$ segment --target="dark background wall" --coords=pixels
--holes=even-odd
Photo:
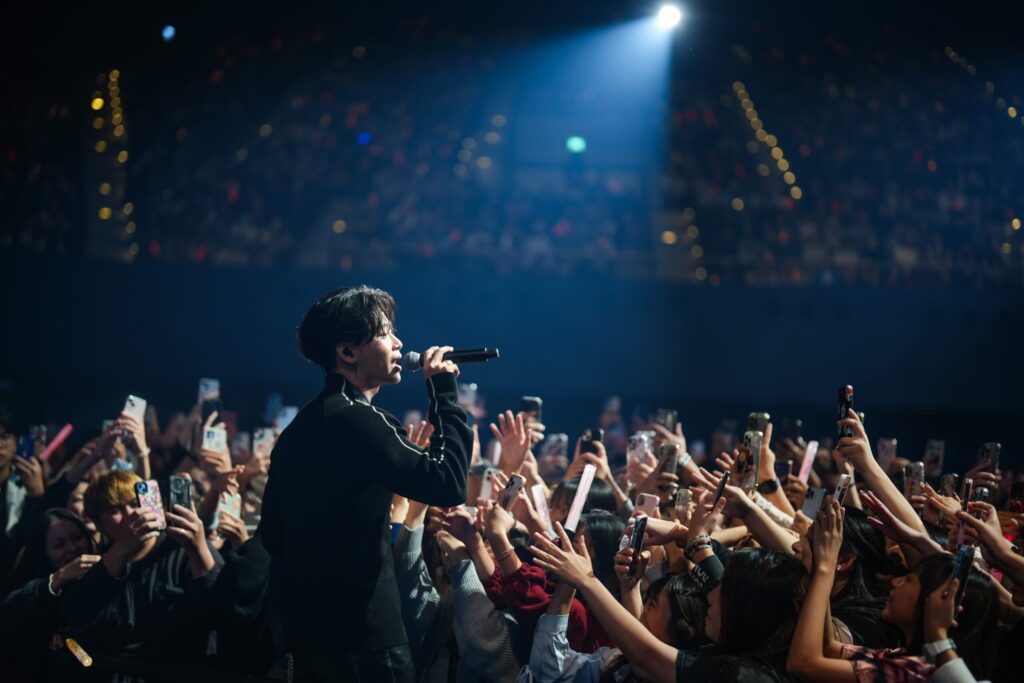
[[[464,380],[478,382],[491,411],[517,405],[519,394],[530,393],[544,397],[546,420],[552,428],[574,434],[595,420],[607,394],[621,394],[627,413],[636,405],[678,408],[691,435],[705,439],[721,417],[743,417],[750,409],[803,418],[810,437],[831,433],[837,386],[853,383],[858,408],[867,412],[871,435],[899,436],[902,455],[911,455],[929,437],[946,438],[954,456],[969,457],[983,440],[1001,440],[1007,458],[1021,451],[1024,371],[1017,357],[1024,317],[1019,294],[851,289],[718,289],[603,279],[529,279],[491,274],[467,276],[443,272],[374,274],[156,265],[122,266],[77,259],[5,254],[0,260],[4,330],[0,344],[0,377],[7,378],[6,399],[23,421],[70,420],[93,425],[115,414],[130,391],[151,399],[165,413],[190,406],[199,376],[220,377],[227,406],[239,410],[243,427],[255,426],[268,391],[283,392],[287,402],[301,404],[319,390],[320,373],[298,355],[293,332],[309,302],[332,287],[363,282],[389,289],[398,299],[398,331],[408,350],[444,342],[458,347],[499,346],[503,358],[486,366],[464,367]],[[407,375],[401,386],[384,392],[378,402],[396,413],[425,404],[421,381]]]

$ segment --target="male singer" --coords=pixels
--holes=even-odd
[[[451,347],[430,347],[422,357],[429,403],[429,420],[435,429],[427,450],[412,444],[396,417],[370,404],[382,386],[401,381],[400,354],[402,344],[394,332],[394,299],[385,291],[361,286],[330,291],[311,306],[297,329],[301,354],[325,370],[325,389],[303,408],[280,436],[273,452],[258,535],[271,556],[270,603],[282,627],[289,668],[293,669],[295,681],[414,681],[415,672],[402,620],[390,545],[390,508],[393,492],[430,505],[454,506],[465,502],[467,474],[473,439],[464,411],[458,406],[457,365],[442,358]]]

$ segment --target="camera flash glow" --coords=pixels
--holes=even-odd
[[[657,22],[658,26],[664,29],[670,29],[679,25],[682,20],[682,11],[678,6],[666,4],[662,6],[657,15]]]

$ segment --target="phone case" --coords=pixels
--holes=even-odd
[[[204,430],[203,445],[203,449],[216,452],[222,452],[227,450],[227,433],[225,429],[221,428],[209,428]]]
[[[826,496],[827,490],[823,488],[813,488],[808,490],[806,496],[802,509],[802,513],[814,521],[818,511],[823,504]]]
[[[198,385],[198,402],[202,403],[203,401],[217,399],[220,397],[220,384],[218,379],[210,378],[200,378]]]
[[[137,501],[140,508],[144,510],[150,511],[157,515],[159,522],[159,528],[163,529],[166,528],[166,520],[158,483],[155,479],[142,482],[137,482],[136,487]]]
[[[237,493],[222,493],[210,526],[211,531],[216,530],[220,524],[220,519],[222,512],[227,512],[237,517],[241,518],[241,508],[242,502],[241,495]]]
[[[144,422],[147,405],[147,402],[143,399],[133,395],[129,395],[126,400],[123,411],[137,418],[140,422]]]
[[[169,477],[169,500],[168,509],[173,512],[175,505],[180,505],[187,509],[191,507],[191,480],[184,477],[176,476]]]
[[[756,431],[744,432],[743,443],[739,449],[733,470],[734,479],[737,485],[747,491],[752,490],[756,485],[756,479],[761,445],[764,433]]]
[[[525,483],[525,479],[520,475],[514,474],[511,478],[507,487],[502,491],[500,504],[504,509],[509,509],[522,487]]]
[[[638,496],[637,503],[634,514],[644,514],[652,517],[658,509],[659,501],[659,497],[647,493],[643,493]]]

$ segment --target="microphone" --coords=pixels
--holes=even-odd
[[[443,359],[455,362],[457,364],[485,362],[499,357],[500,353],[496,348],[482,348],[466,350],[456,350],[445,353]],[[414,352],[408,352],[401,359],[400,364],[403,369],[412,372],[422,370],[423,359],[420,353]]]

